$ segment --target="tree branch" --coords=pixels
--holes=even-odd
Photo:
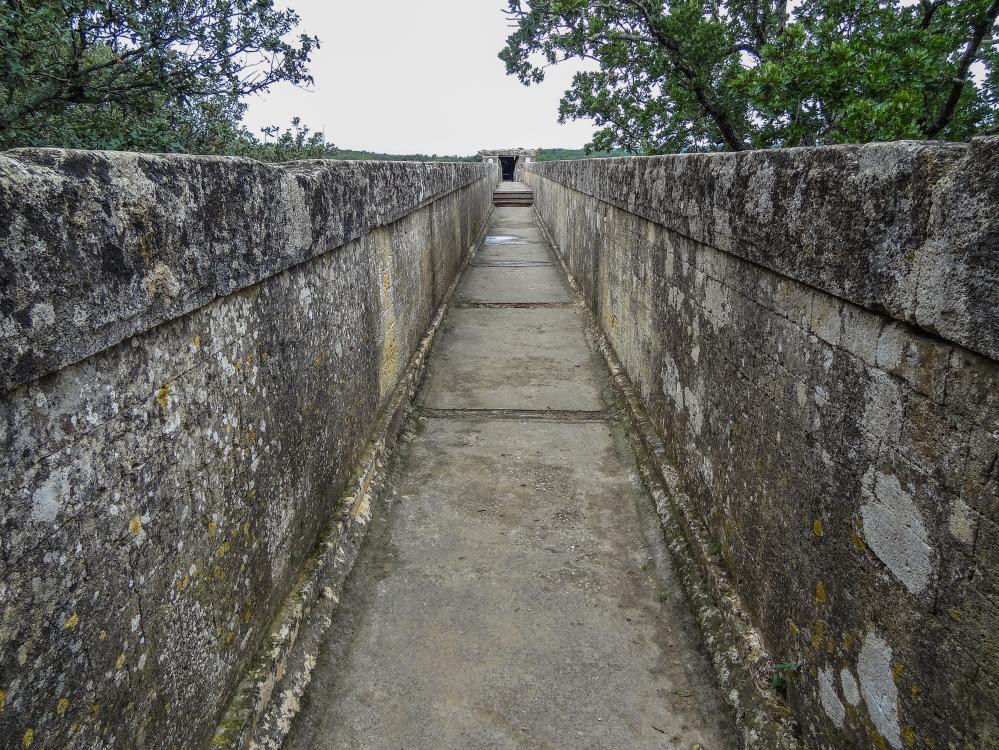
[[[993,0],[991,5],[980,20],[972,24],[972,34],[967,46],[958,63],[956,74],[953,79],[949,94],[939,115],[930,125],[923,125],[922,130],[923,134],[931,138],[937,135],[949,124],[953,117],[967,81],[969,71],[987,34],[991,31],[999,14],[999,0]]]

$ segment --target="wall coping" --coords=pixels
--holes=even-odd
[[[674,231],[864,307],[914,325],[925,331],[997,360],[999,352],[999,137],[986,137],[959,144],[917,141],[741,152],[617,158],[531,163],[528,170]]]
[[[0,153],[0,392],[5,392],[113,346],[123,340],[356,239],[480,179],[494,178],[495,166],[481,163],[378,162],[318,160],[272,164],[244,158],[47,149],[19,149]]]

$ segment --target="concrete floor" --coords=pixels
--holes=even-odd
[[[699,644],[695,626],[669,561],[651,501],[642,490],[625,437],[605,401],[609,392],[605,366],[588,346],[581,318],[558,266],[535,228],[530,208],[496,208],[486,244],[467,273],[431,360],[415,434],[403,445],[393,469],[391,508],[375,520],[347,586],[328,640],[285,747],[294,750],[334,748],[735,748],[735,739]]]

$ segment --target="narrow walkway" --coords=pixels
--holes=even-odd
[[[605,365],[589,347],[580,314],[560,268],[535,226],[531,208],[496,208],[488,238],[462,282],[438,342],[420,401],[421,417],[394,468],[392,508],[376,518],[347,586],[313,679],[285,747],[295,750],[338,748],[652,748],[720,750],[736,746],[681,590],[670,566],[652,505],[638,483],[633,457],[605,399],[610,394]]]

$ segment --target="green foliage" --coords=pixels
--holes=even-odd
[[[774,666],[774,673],[771,679],[771,687],[781,692],[787,689],[787,679],[790,675],[800,672],[803,664],[795,662],[782,662]]]
[[[633,155],[632,153],[623,149],[616,149],[609,151],[595,151],[584,149],[551,148],[549,149],[538,149],[535,158],[536,161],[572,160],[588,158],[598,158],[617,157]]]
[[[338,158],[338,150],[333,144],[326,141],[323,132],[311,132],[309,128],[301,124],[300,118],[294,117],[291,121],[291,127],[282,131],[276,126],[262,128],[265,138],[261,141],[247,134],[233,142],[227,153],[272,162],[279,162],[303,159],[325,159]]]
[[[545,69],[570,57],[595,62],[597,68],[576,74],[560,105],[560,119],[593,118],[600,126],[587,150],[622,148],[637,153],[750,148],[917,138],[962,139],[999,128],[999,54],[995,40],[999,0],[921,0],[917,5],[896,0],[805,0],[795,5],[784,0],[509,0],[509,14],[517,25],[500,55],[509,71],[528,85],[543,80]],[[985,68],[985,80],[975,81],[970,72],[976,63]]]
[[[306,65],[319,40],[304,34],[288,41],[299,19],[293,10],[276,10],[270,0],[0,0],[0,148],[40,145],[92,148],[228,153],[254,142],[240,124],[245,107],[243,98],[279,82],[310,83]]]

